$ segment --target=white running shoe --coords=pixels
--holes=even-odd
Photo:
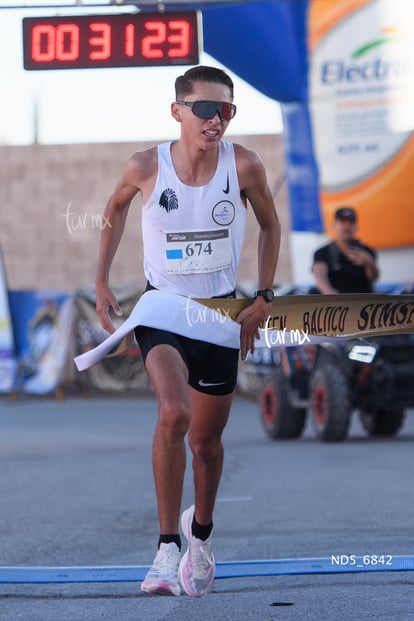
[[[146,593],[162,595],[168,595],[179,596],[182,591],[178,582],[178,569],[181,555],[177,545],[174,543],[161,543],[152,566],[149,570],[144,580],[141,584],[141,590]]]
[[[181,584],[185,592],[192,597],[201,597],[206,594],[211,590],[215,576],[215,562],[212,550],[212,535],[205,541],[195,538],[192,534],[191,527],[194,514],[194,506],[184,511],[181,517],[181,526],[183,533],[188,541],[188,547],[180,562],[179,569],[179,575]]]

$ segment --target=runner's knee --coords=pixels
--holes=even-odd
[[[165,399],[159,403],[159,413],[158,426],[161,427],[170,434],[184,436],[188,431],[190,420],[190,407],[184,403],[171,399]]]
[[[205,463],[211,462],[213,460],[222,452],[221,436],[208,437],[202,438],[201,437],[197,438],[189,434],[189,444],[193,457]]]

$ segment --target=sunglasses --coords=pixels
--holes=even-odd
[[[214,101],[186,101],[178,100],[174,103],[181,105],[185,105],[191,108],[194,115],[204,120],[211,119],[217,114],[218,114],[221,121],[230,121],[236,115],[236,107],[233,103]]]

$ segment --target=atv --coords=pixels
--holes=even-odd
[[[334,442],[343,441],[347,438],[353,411],[358,410],[362,426],[369,436],[394,436],[403,428],[407,408],[414,407],[414,334],[405,334],[355,339],[318,345],[309,345],[279,348],[269,353],[262,350],[256,350],[253,361],[254,370],[263,377],[260,393],[260,415],[263,426],[268,436],[273,439],[297,438],[302,434],[308,413],[312,417],[315,430],[320,440]]]

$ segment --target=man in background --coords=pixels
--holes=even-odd
[[[334,228],[335,237],[332,242],[318,249],[314,254],[312,270],[314,275],[319,293],[325,294],[348,293],[370,293],[373,289],[373,283],[378,277],[379,273],[376,262],[376,253],[373,249],[359,241],[355,236],[357,232],[357,215],[354,209],[350,207],[339,207],[335,213]]]

